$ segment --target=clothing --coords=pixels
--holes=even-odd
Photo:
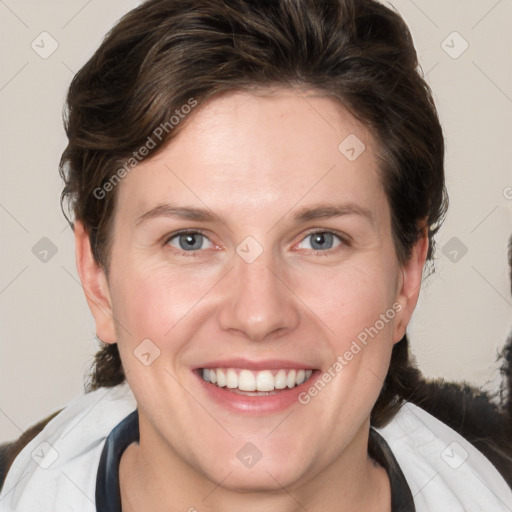
[[[100,460],[104,452],[103,470],[108,468],[108,449],[120,447],[115,441],[115,433],[126,428],[128,432],[126,443],[138,437],[138,426],[133,422],[137,405],[128,384],[124,383],[113,388],[101,389],[75,398],[22,450],[12,465],[0,495],[0,512],[96,512],[96,493],[101,491],[101,477]],[[402,488],[403,480],[393,467],[393,458],[402,471],[414,500],[416,512],[512,512],[512,492],[496,469],[479,451],[457,433],[420,408],[407,402],[388,425],[371,434],[370,453],[373,445],[374,456],[382,464],[384,459],[393,489]]]
[[[118,468],[122,454],[131,443],[139,441],[138,416],[137,410],[130,414],[115,427],[109,435],[103,448],[99,464],[96,491],[96,507],[99,512],[121,512],[121,503]],[[392,499],[392,512],[415,512],[413,497],[406,480],[397,462],[383,437],[371,428],[369,440],[369,452],[387,471],[390,479]]]

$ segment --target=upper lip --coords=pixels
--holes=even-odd
[[[240,358],[234,358],[230,359],[225,359],[206,362],[198,366],[197,369],[201,368],[237,368],[258,371],[267,369],[271,370],[288,369],[296,369],[315,370],[317,367],[304,363],[295,361],[280,359],[270,359],[257,361]]]

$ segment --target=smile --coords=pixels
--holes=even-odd
[[[201,368],[200,373],[204,381],[208,382],[220,388],[225,388],[236,393],[245,394],[249,396],[267,396],[283,390],[295,388],[308,380],[312,376],[313,371],[309,369],[281,369],[273,370],[267,369],[258,371],[254,371],[247,369],[223,368]]]

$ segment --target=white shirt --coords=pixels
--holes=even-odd
[[[10,468],[0,496],[0,512],[96,512],[95,502],[96,480],[100,456],[107,437],[115,426],[136,409],[137,405],[128,384],[125,382],[113,388],[104,388],[76,397],[20,452]],[[411,403],[406,403],[386,427],[376,429],[387,442],[400,466],[413,495],[417,512],[512,512],[512,491],[490,461],[460,435],[425,411]]]

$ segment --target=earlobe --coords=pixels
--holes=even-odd
[[[401,268],[401,277],[397,294],[397,301],[401,304],[402,308],[395,318],[395,326],[393,340],[395,343],[401,340],[405,333],[417,303],[421,287],[423,271],[428,251],[429,241],[426,227],[422,230],[422,234],[414,246],[410,258]]]
[[[89,236],[82,222],[76,221],[74,226],[76,262],[78,272],[86,297],[87,302],[95,320],[96,328],[96,333],[99,339],[106,343],[116,343],[116,338],[115,327],[113,318],[111,297],[108,282],[104,270],[95,260],[92,253]]]

